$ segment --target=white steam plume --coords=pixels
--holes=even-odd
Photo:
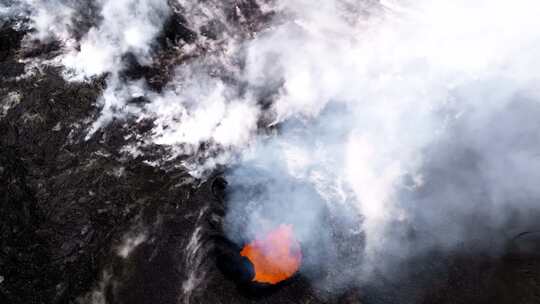
[[[151,49],[154,41],[169,13],[169,8],[166,0],[101,0],[101,20],[98,26],[92,27],[82,39],[78,48],[72,51],[63,58],[62,62],[74,75],[75,79],[81,79],[81,77],[90,77],[109,72],[115,73],[122,68],[121,57],[129,52],[133,54],[141,64],[147,64],[151,62]]]
[[[73,25],[73,19],[79,7],[77,1],[55,0],[50,1],[28,0],[15,0],[11,1],[7,0],[5,4],[0,3],[0,16],[12,17],[15,16],[27,16],[30,20],[30,25],[34,30],[30,37],[42,41],[59,40],[67,40],[71,38],[71,32]]]
[[[255,146],[253,151],[249,151],[232,174],[233,200],[229,221],[232,226],[247,220],[247,236],[257,235],[266,229],[258,214],[275,222],[283,221],[293,223],[298,230],[300,239],[307,243],[323,230],[316,215],[323,207],[311,196],[316,195],[331,209],[340,203],[353,205],[365,219],[357,224],[366,236],[364,264],[356,274],[368,275],[372,270],[419,253],[429,248],[451,247],[470,238],[486,236],[485,232],[499,231],[511,220],[510,214],[518,212],[517,224],[532,222],[526,215],[540,210],[540,194],[537,188],[540,140],[536,134],[539,96],[538,77],[540,34],[537,30],[540,5],[533,1],[508,2],[504,1],[411,1],[407,4],[386,2],[385,15],[367,22],[350,22],[340,1],[289,1],[282,4],[295,16],[292,20],[263,33],[249,44],[246,78],[257,87],[280,80],[283,84],[273,104],[273,109],[281,126],[280,134]],[[245,198],[247,180],[256,185],[259,196]],[[422,236],[415,241],[404,239],[411,228]],[[472,226],[473,218],[482,218],[482,225]],[[306,187],[313,187],[312,193],[306,195]],[[254,213],[246,212],[246,208],[255,208]]]

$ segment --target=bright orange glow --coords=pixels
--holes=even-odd
[[[240,254],[250,260],[254,267],[255,274],[253,281],[261,283],[266,283],[275,284],[280,282],[289,278],[298,271],[302,260],[302,256],[299,244],[294,237],[293,232],[292,225],[281,225],[276,229],[271,231],[267,234],[255,240],[248,244],[241,250]]]

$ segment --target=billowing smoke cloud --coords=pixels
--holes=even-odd
[[[139,83],[125,83],[119,79],[119,74],[125,67],[125,58],[128,54],[138,64],[151,65],[157,36],[162,30],[163,25],[170,15],[171,10],[166,0],[124,0],[120,1],[106,0],[89,1],[69,0],[41,1],[26,0],[12,2],[6,9],[6,15],[28,16],[30,20],[29,24],[32,30],[29,38],[45,42],[55,40],[61,43],[65,52],[49,63],[64,66],[66,79],[72,81],[86,81],[98,76],[108,75],[106,91],[99,102],[103,106],[102,113],[89,132],[90,136],[104,124],[108,123],[115,117],[125,117],[126,113],[138,110],[126,105],[126,101],[134,97],[138,97],[144,88],[139,88]]]
[[[68,1],[47,1],[25,0],[17,0],[9,1],[9,0],[4,3],[0,3],[0,16],[6,17],[16,16],[25,17],[29,17],[31,21],[30,25],[33,29],[32,38],[44,41],[55,39],[66,40],[71,38],[70,29],[72,26],[72,19],[76,13],[76,8],[68,4]],[[77,4],[74,0],[72,4]]]
[[[292,0],[258,1],[259,12],[274,12],[273,19],[244,35],[240,30],[247,15],[237,6],[209,1],[198,7],[185,0],[175,3],[198,35],[210,25],[221,29],[219,37],[180,45],[180,54],[195,54],[200,57],[183,61],[167,85],[159,93],[150,89],[144,80],[126,82],[119,77],[122,56],[131,52],[141,64],[152,64],[152,45],[171,9],[165,0],[101,1],[101,20],[60,61],[77,80],[105,73],[112,75],[102,98],[103,115],[94,125],[94,130],[110,120],[128,114],[155,121],[150,143],[172,147],[175,154],[190,156],[184,165],[198,178],[220,165],[229,165],[229,212],[226,218],[226,231],[240,243],[282,223],[292,224],[305,250],[319,262],[334,265],[349,281],[367,279],[374,270],[389,267],[431,248],[446,249],[467,241],[490,239],[489,235],[531,223],[533,213],[540,210],[539,105],[540,31],[540,4],[533,0],[415,1]],[[48,29],[61,38],[65,29],[52,29],[47,21],[71,15],[69,8],[50,18],[41,17],[37,8],[32,16],[39,35],[46,38]],[[145,97],[149,102],[142,106],[128,106],[127,101],[134,97]],[[225,11],[232,7],[241,23],[233,24]],[[336,239],[336,224],[347,236],[342,241]],[[342,258],[340,248],[355,254]]]
[[[386,3],[379,18],[346,18],[351,9],[339,1],[321,3],[294,1],[282,4],[294,15],[292,20],[259,35],[249,46],[246,76],[257,88],[277,82],[282,84],[272,103],[279,135],[258,142],[253,149],[243,153],[244,157],[231,175],[232,203],[228,221],[236,232],[245,230],[248,238],[265,230],[265,221],[293,223],[305,245],[331,229],[322,226],[321,214],[342,204],[354,207],[364,218],[350,228],[352,232],[363,233],[365,237],[363,264],[353,274],[367,278],[372,271],[384,268],[431,249],[452,248],[463,242],[494,251],[493,239],[504,239],[504,232],[523,229],[534,222],[534,212],[539,211],[538,172],[538,92],[537,53],[540,42],[535,15],[540,9],[539,5],[531,1],[510,4],[504,1],[455,1],[450,4],[442,1],[415,1],[409,4]],[[349,261],[326,259],[338,268]],[[254,184],[252,194],[245,190],[245,185]],[[307,250],[316,251],[320,241]],[[351,243],[350,247],[364,245]]]
[[[142,1],[138,0],[124,0],[120,1],[101,1],[101,20],[98,26],[91,28],[80,43],[79,47],[68,54],[63,60],[63,64],[77,76],[90,77],[108,72],[116,72],[122,67],[121,57],[128,53],[132,53],[141,64],[148,64],[151,60],[151,51],[153,42],[169,13],[169,8],[165,0]]]

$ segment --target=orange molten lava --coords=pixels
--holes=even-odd
[[[299,244],[293,234],[293,230],[291,225],[280,225],[278,228],[259,238],[246,245],[239,254],[249,259],[253,265],[255,274],[253,281],[261,283],[266,283],[275,284],[280,282],[289,278],[298,271],[300,264],[302,260],[302,256]]]

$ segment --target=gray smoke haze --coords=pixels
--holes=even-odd
[[[533,228],[540,205],[539,180],[538,92],[537,52],[540,40],[534,15],[539,12],[540,6],[530,1],[511,3],[503,1],[455,1],[450,4],[439,1],[412,1],[408,4],[385,2],[384,14],[351,24],[339,1],[322,3],[294,1],[283,4],[293,13],[294,19],[260,35],[250,43],[246,73],[253,84],[261,88],[266,83],[282,83],[272,105],[279,128],[278,135],[259,141],[247,150],[229,177],[233,191],[228,223],[236,228],[234,235],[243,230],[249,239],[265,230],[264,221],[293,223],[302,244],[311,244],[306,251],[317,251],[321,244],[340,246],[328,239],[311,242],[331,229],[321,226],[321,213],[325,210],[335,211],[340,205],[353,206],[362,219],[349,227],[351,234],[362,233],[366,244],[347,244],[354,250],[363,245],[363,259],[347,281],[368,280],[374,271],[392,272],[406,259],[434,249],[450,250],[463,243],[496,253],[499,243],[516,231]],[[326,257],[325,262],[334,265],[338,270],[347,269],[357,257],[349,257],[350,261]],[[252,183],[256,194],[246,197],[245,186]],[[340,213],[340,220],[354,219],[357,215]],[[381,12],[379,7],[371,13]]]
[[[133,116],[156,119],[150,142],[170,147],[174,154],[192,156],[184,164],[194,176],[204,178],[206,172],[226,164],[230,193],[226,227],[230,237],[238,242],[255,237],[282,223],[291,223],[303,247],[317,262],[307,264],[305,273],[316,281],[315,265],[329,264],[343,274],[343,281],[363,282],[375,271],[395,269],[402,261],[432,249],[452,250],[460,244],[473,242],[484,248],[491,248],[493,237],[535,225],[535,215],[540,209],[540,85],[540,3],[533,0],[426,1],[287,0],[259,1],[260,10],[276,12],[273,21],[247,36],[226,20],[224,8],[230,2],[175,2],[175,10],[181,11],[196,32],[211,19],[223,24],[223,35],[217,40],[182,44],[179,53],[200,55],[176,67],[175,75],[160,93],[150,90],[144,80],[125,82],[118,77],[122,55],[132,52],[141,63],[152,64],[152,45],[171,9],[166,0],[99,1],[101,20],[73,47],[69,44],[58,62],[66,68],[66,77],[76,81],[105,73],[111,73],[103,98],[103,114],[93,127],[94,131],[114,117]],[[57,24],[69,24],[72,12],[68,2],[49,2],[59,10],[45,9],[42,3],[27,1],[38,38],[68,39],[69,30]],[[336,240],[329,223],[340,223],[348,241]],[[143,95],[150,102],[142,107],[128,106],[126,100]],[[344,258],[339,248],[355,253]],[[272,132],[261,131],[262,127],[275,127]],[[202,44],[209,52],[198,54]],[[210,143],[202,152],[201,143]],[[319,277],[323,285],[329,281]]]

